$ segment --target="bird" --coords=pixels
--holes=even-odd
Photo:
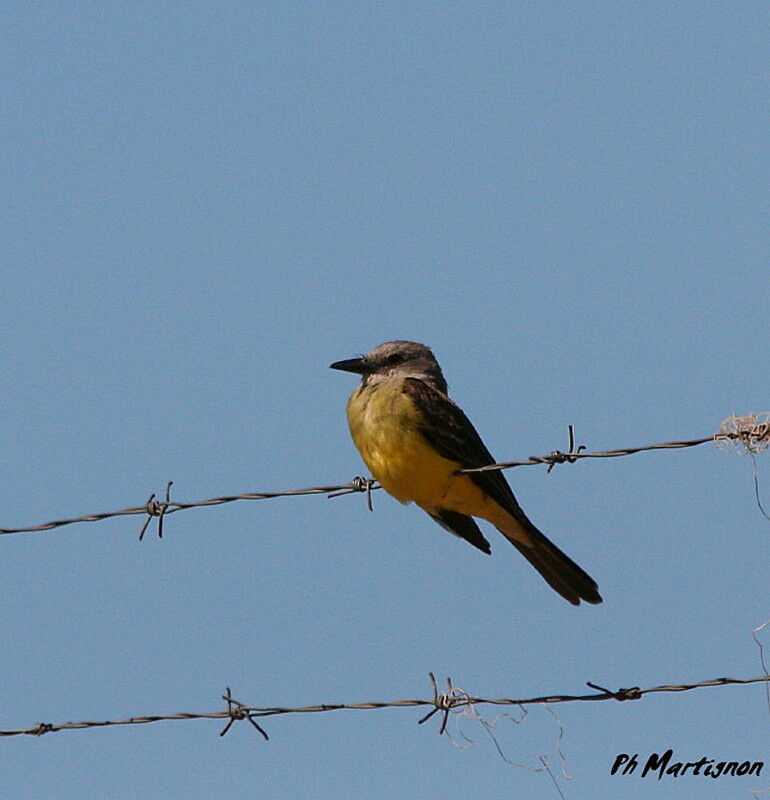
[[[362,356],[334,362],[329,368],[361,375],[361,383],[350,396],[346,408],[350,434],[365,464],[382,487],[402,504],[415,503],[442,527],[489,555],[492,549],[473,517],[489,521],[525,557],[555,591],[573,605],[602,603],[597,584],[586,572],[556,546],[527,518],[501,470],[468,473],[457,472],[496,463],[476,430],[461,408],[448,395],[448,386],[432,350],[425,344],[403,340],[385,342]]]

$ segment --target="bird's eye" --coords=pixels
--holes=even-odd
[[[391,366],[395,365],[404,361],[406,357],[401,353],[394,353],[387,357],[385,361],[386,365]]]

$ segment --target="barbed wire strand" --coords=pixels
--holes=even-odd
[[[69,730],[128,725],[147,724],[162,721],[195,720],[208,719],[229,721],[220,735],[226,734],[235,721],[248,720],[267,741],[268,735],[255,721],[260,718],[294,714],[310,714],[346,710],[373,710],[391,708],[431,707],[431,711],[419,720],[417,724],[423,724],[438,713],[443,713],[438,734],[445,734],[450,711],[468,706],[487,705],[523,705],[615,700],[620,701],[637,700],[648,694],[690,691],[694,689],[730,685],[744,685],[770,682],[770,674],[749,678],[724,677],[689,683],[660,685],[647,688],[631,687],[612,691],[591,682],[586,682],[596,693],[579,695],[557,694],[526,698],[487,698],[471,696],[452,687],[443,693],[435,690],[432,699],[407,699],[392,701],[348,703],[329,703],[296,707],[269,707],[249,706],[233,699],[228,688],[222,698],[227,702],[227,709],[214,712],[157,714],[113,720],[85,721],[57,723],[39,723],[28,728],[0,730],[0,737],[27,735],[39,736],[47,733]],[[431,680],[435,688],[435,680],[431,673]]]
[[[752,630],[751,633],[752,638],[759,650],[760,665],[766,674],[769,672],[765,662],[764,651],[764,647],[762,642],[759,637],[759,634],[770,625],[770,620],[768,620],[763,623]],[[770,682],[765,687],[765,691],[768,710],[770,713]]]
[[[733,416],[725,420],[718,432],[710,436],[697,439],[674,441],[605,451],[585,452],[584,446],[575,447],[573,426],[569,426],[569,452],[554,451],[547,455],[530,457],[525,460],[502,462],[471,469],[458,470],[464,474],[507,469],[520,466],[548,465],[548,472],[557,464],[572,463],[582,459],[613,458],[649,451],[687,448],[713,442],[722,447],[731,445],[740,451],[754,454],[762,452],[770,446],[770,414],[752,414],[742,417]],[[148,515],[138,537],[142,539],[152,518],[158,518],[158,535],[162,537],[164,517],[179,511],[212,506],[247,500],[260,500],[323,494],[330,498],[358,492],[366,493],[368,508],[372,510],[371,491],[382,488],[371,478],[356,477],[346,484],[323,486],[283,491],[253,492],[216,497],[200,501],[186,502],[170,501],[171,480],[166,485],[165,500],[157,500],[154,492],[143,505],[115,511],[91,514],[26,527],[0,528],[0,534],[13,534],[45,531],[77,523],[92,522],[128,515]],[[754,480],[758,497],[758,483]]]
[[[756,457],[755,453],[751,452],[750,453],[753,465],[753,478],[756,503],[760,511],[765,518],[770,522],[770,515],[763,505],[760,495],[758,471]]]

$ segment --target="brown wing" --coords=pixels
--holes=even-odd
[[[495,463],[493,458],[470,421],[461,409],[444,394],[417,378],[405,378],[404,391],[421,411],[425,421],[420,430],[423,436],[443,457],[458,462],[462,468],[473,468]],[[481,473],[473,473],[468,475],[474,483],[517,519],[528,522],[502,472],[495,470]]]

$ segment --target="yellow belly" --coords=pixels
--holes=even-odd
[[[373,475],[389,493],[402,503],[414,502],[433,515],[443,508],[487,519],[495,524],[507,517],[498,504],[494,502],[466,476],[455,474],[461,465],[438,454],[419,431],[420,413],[411,400],[402,390],[404,380],[394,380],[371,387],[360,387],[349,399],[347,409],[351,435],[364,461]]]

